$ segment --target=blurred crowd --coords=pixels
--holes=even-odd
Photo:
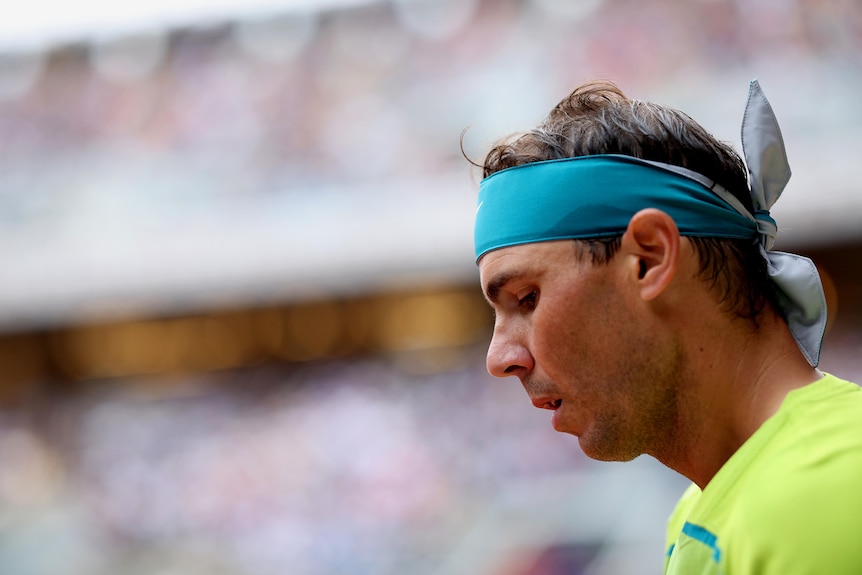
[[[0,56],[0,215],[4,225],[61,224],[73,214],[81,218],[124,215],[132,219],[192,217],[202,211],[241,205],[251,197],[289,197],[291,202],[313,201],[318,190],[331,185],[432,174],[466,169],[457,136],[470,125],[464,150],[477,156],[490,139],[536,121],[534,109],[544,110],[576,84],[596,76],[620,79],[625,88],[652,95],[671,85],[691,90],[723,71],[754,60],[774,60],[802,75],[808,64],[822,62],[837,75],[858,76],[862,39],[862,8],[852,0],[702,0],[637,2],[629,0],[448,0],[390,0],[337,10],[295,12],[177,30],[144,30],[135,34],[65,46],[43,53],[11,53]]]

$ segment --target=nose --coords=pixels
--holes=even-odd
[[[494,329],[493,336],[487,353],[486,366],[489,373],[496,377],[523,376],[534,368],[534,360],[522,337],[501,325],[497,324]]]

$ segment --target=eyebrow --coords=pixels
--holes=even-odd
[[[503,273],[497,276],[488,282],[485,289],[486,298],[492,303],[497,303],[501,289],[508,283],[513,280],[521,278],[524,275],[523,272],[513,272],[509,273]]]

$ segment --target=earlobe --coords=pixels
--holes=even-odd
[[[622,246],[626,255],[630,258],[633,264],[632,272],[636,279],[641,297],[645,300],[651,300],[663,293],[676,274],[679,261],[680,238],[677,226],[669,215],[655,208],[649,208],[637,212],[631,219],[622,239]]]

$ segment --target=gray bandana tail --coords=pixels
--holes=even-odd
[[[780,129],[772,109],[756,80],[752,80],[742,123],[742,141],[743,151],[750,176],[750,189],[761,241],[761,250],[768,263],[768,272],[776,288],[778,300],[793,336],[810,365],[818,366],[827,319],[826,302],[819,274],[813,262],[808,258],[794,254],[772,251],[778,227],[768,212],[780,196],[790,178],[791,174]]]

